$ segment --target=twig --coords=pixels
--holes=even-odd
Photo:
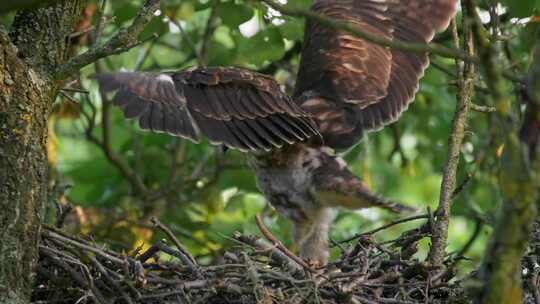
[[[99,249],[77,241],[71,239],[63,236],[55,232],[45,229],[42,233],[46,236],[52,239],[56,239],[65,243],[79,248],[85,250],[89,251],[104,257],[105,258],[120,265],[124,265],[125,261],[117,257],[111,255]]]
[[[458,92],[456,110],[454,116],[451,134],[449,140],[447,161],[444,168],[440,194],[439,205],[437,211],[437,217],[432,232],[432,243],[428,257],[431,264],[435,266],[441,265],[444,259],[445,251],[447,243],[452,197],[456,184],[456,174],[459,162],[461,146],[465,135],[465,126],[467,122],[470,107],[471,99],[474,93],[474,87],[475,69],[474,65],[469,62],[461,63],[460,61],[456,61],[458,80]],[[465,20],[462,27],[465,37],[464,46],[468,56],[474,56],[474,49],[470,25]],[[454,42],[456,47],[460,46],[459,36],[455,19],[452,22],[452,29],[454,37]]]
[[[63,206],[59,203],[57,203],[58,211],[57,215],[56,224],[55,224],[57,228],[62,228],[64,224],[66,218],[73,209],[73,205],[71,203],[67,203],[67,204]]]
[[[201,49],[199,55],[202,60],[203,63],[206,63],[208,58],[207,57],[207,53],[210,42],[211,44],[212,35],[214,32],[214,24],[217,14],[217,5],[219,5],[220,1],[218,0],[213,0],[211,5],[211,9],[210,14],[207,21],[205,31],[203,37]]]
[[[81,287],[90,289],[93,297],[97,302],[101,304],[105,304],[110,303],[103,296],[99,290],[94,286],[93,282],[90,281],[91,277],[85,279],[74,269],[70,266],[63,260],[60,259],[53,254],[49,248],[40,245],[40,252],[44,254],[49,257],[52,262],[63,269],[70,274],[71,278],[75,280]]]
[[[135,171],[112,149],[110,131],[111,133],[110,120],[110,108],[111,104],[104,92],[100,92],[101,98],[103,103],[102,110],[102,140],[95,142],[102,150],[108,160],[115,166],[131,185],[135,193],[143,197],[147,195],[148,190],[140,175]],[[100,71],[99,65],[96,65],[96,70]]]
[[[315,273],[315,270],[311,269],[311,267],[303,260],[297,256],[284,246],[281,241],[278,240],[268,229],[264,224],[260,215],[261,214],[257,214],[255,218],[256,219],[256,223],[259,229],[264,236],[269,241],[287,256],[294,261],[299,265],[310,272]]]
[[[471,109],[474,111],[484,113],[492,113],[497,111],[496,107],[478,105],[473,103],[471,103]]]
[[[86,94],[90,94],[91,93],[87,90],[78,88],[65,87],[60,89],[62,90],[60,91],[71,92]]]
[[[141,262],[141,263],[145,263],[148,259],[152,258],[155,254],[159,252],[161,247],[165,244],[164,241],[165,240],[159,240],[158,243],[153,245],[149,248],[143,253],[137,257],[137,260]]]
[[[78,299],[92,297],[95,293],[112,302],[139,303],[147,302],[166,303],[224,303],[231,297],[245,299],[246,303],[261,302],[268,298],[277,303],[419,303],[425,299],[423,289],[430,280],[435,283],[437,276],[425,263],[399,259],[398,249],[393,245],[386,247],[371,238],[366,238],[356,243],[354,250],[343,255],[342,259],[321,269],[325,275],[323,280],[313,279],[298,263],[288,256],[276,245],[269,244],[266,240],[250,235],[234,234],[234,239],[255,249],[251,254],[241,251],[225,254],[223,260],[212,266],[199,266],[200,276],[194,276],[184,262],[178,263],[176,259],[165,258],[151,263],[141,264],[140,258],[147,258],[160,251],[160,256],[173,256],[181,259],[182,253],[160,241],[136,259],[102,249],[97,244],[67,235],[54,228],[55,234],[62,234],[63,239],[46,232],[42,234],[41,254],[37,280],[39,285],[33,296],[36,302],[45,304],[45,299],[59,299],[67,303],[75,303]],[[447,300],[449,283],[430,284],[430,301]],[[356,297],[362,297],[361,301],[352,301]],[[122,263],[117,263],[114,259],[120,259]]]
[[[170,229],[161,223],[157,218],[153,217],[150,219],[154,226],[158,228],[166,234],[169,239],[173,242],[178,249],[186,258],[182,258],[183,262],[186,262],[187,266],[192,268],[194,270],[198,269],[197,268],[197,263],[195,259],[189,252],[180,242],[176,237],[170,230]]]
[[[121,53],[130,49],[140,44],[137,38],[147,24],[152,18],[154,13],[159,7],[159,0],[146,0],[145,2],[130,26],[120,29],[116,35],[115,35],[104,44],[100,46],[95,46],[84,53],[72,58],[64,64],[58,67],[54,74],[56,79],[64,79],[75,73],[82,68],[102,58],[115,54]]]
[[[300,272],[303,269],[297,265],[299,264],[294,260],[286,255],[280,250],[278,250],[276,246],[273,246],[263,241],[259,238],[255,236],[244,235],[239,232],[235,232],[233,235],[233,239],[244,244],[246,244],[254,248],[260,252],[271,258],[276,264],[280,265],[284,265],[288,268],[294,273]]]
[[[377,228],[370,231],[357,234],[351,237],[341,241],[338,243],[346,243],[354,240],[364,236],[371,235],[384,230],[393,226],[412,221],[429,218],[430,214],[420,214],[422,215],[418,215],[407,217],[400,219],[394,221],[390,223]]]
[[[480,234],[482,230],[483,224],[481,220],[480,219],[476,219],[475,224],[475,228],[472,235],[471,236],[467,242],[463,247],[456,255],[458,259],[465,256],[465,255],[469,250],[472,246]]]
[[[88,254],[89,253],[84,253],[84,254],[88,260],[89,259],[94,267],[98,269],[98,270],[105,279],[109,285],[110,284],[116,290],[120,291],[122,295],[122,299],[124,299],[128,304],[132,304],[133,302],[131,299],[119,285],[116,281],[116,280],[110,277],[109,273],[106,269],[95,257]]]
[[[181,23],[175,20],[171,19],[170,22],[171,22],[178,27],[182,36],[183,40],[185,40],[195,56],[197,60],[197,64],[200,66],[206,66],[205,61],[201,54],[197,49],[195,44],[191,38],[186,32]]]

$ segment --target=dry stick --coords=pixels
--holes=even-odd
[[[472,111],[473,110],[477,112],[484,113],[492,113],[497,111],[497,109],[495,107],[485,106],[475,104],[471,104]]]
[[[246,244],[265,254],[267,256],[273,260],[279,265],[284,265],[288,268],[294,273],[301,271],[303,269],[295,261],[286,255],[275,247],[262,240],[258,237],[250,235],[244,235],[237,231],[233,235],[233,239],[244,244]]]
[[[187,264],[187,266],[191,268],[192,270],[196,270],[197,268],[197,263],[195,259],[189,252],[180,242],[170,230],[170,229],[161,223],[157,218],[153,217],[152,216],[151,221],[154,225],[155,226],[164,232],[167,236],[175,245],[180,252],[186,258],[181,258],[182,261]]]
[[[83,252],[84,256],[89,260],[100,273],[101,275],[107,283],[111,285],[116,291],[119,291],[122,296],[122,300],[123,298],[128,304],[132,304],[133,302],[130,297],[121,287],[114,278],[111,278],[111,277],[107,271],[107,270],[95,257],[85,252]]]
[[[264,224],[260,215],[261,214],[257,214],[255,218],[256,219],[256,223],[259,229],[264,236],[269,241],[277,248],[282,252],[288,257],[294,261],[299,265],[310,272],[315,273],[315,270],[311,269],[311,267],[303,260],[297,256],[284,246],[281,241],[278,240],[268,229]]]
[[[85,94],[89,94],[91,93],[87,90],[79,88],[68,87],[64,87],[60,89],[60,91],[67,92],[71,92]],[[79,103],[79,101],[76,102]]]
[[[40,246],[40,252],[46,256],[49,257],[50,261],[68,273],[72,279],[76,281],[81,287],[89,289],[93,297],[97,303],[101,304],[105,304],[110,303],[104,297],[101,293],[94,285],[91,277],[86,279],[74,269],[70,266],[63,260],[58,257],[48,248],[44,246]]]
[[[347,243],[354,240],[367,235],[371,235],[391,227],[400,224],[416,220],[424,219],[428,219],[430,216],[430,214],[420,214],[422,215],[417,215],[404,218],[396,220],[390,223],[377,228],[367,232],[357,234],[347,239],[343,240],[340,241],[339,244]]]
[[[456,174],[459,162],[460,150],[465,134],[465,128],[470,108],[471,98],[474,93],[474,85],[475,69],[473,64],[456,60],[458,80],[458,91],[456,111],[454,116],[451,134],[449,139],[448,154],[446,163],[444,168],[440,194],[439,205],[436,213],[437,217],[433,227],[432,235],[431,239],[432,243],[428,257],[430,263],[434,266],[440,266],[444,259],[447,242],[452,198],[456,184]],[[464,18],[463,27],[465,37],[464,46],[468,56],[474,56],[474,48],[470,26]],[[452,22],[452,30],[456,47],[460,46],[459,36],[455,19]]]

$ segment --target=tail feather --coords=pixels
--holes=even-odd
[[[370,191],[363,182],[348,169],[345,162],[340,158],[332,155],[320,154],[325,158],[321,160],[322,166],[318,167],[314,176],[314,183],[316,195],[321,204],[330,207],[344,207],[350,209],[356,209],[374,207],[386,209],[398,213],[413,213],[418,211],[416,208],[397,202],[387,199]]]

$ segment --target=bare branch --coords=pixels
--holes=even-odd
[[[197,64],[200,66],[205,66],[205,61],[203,57],[201,56],[201,52],[198,51],[194,42],[188,34],[183,27],[181,23],[175,20],[171,19],[171,22],[178,27],[182,36],[182,38],[188,45],[197,59]]]
[[[180,252],[182,257],[181,260],[189,267],[194,271],[196,271],[197,267],[196,261],[195,259],[189,252],[180,242],[170,230],[157,219],[158,218],[153,217],[151,220],[154,226],[158,228],[164,232],[170,240],[174,241],[173,242]]]
[[[268,240],[288,257],[302,267],[308,271],[315,272],[306,262],[286,248],[282,243],[282,242],[277,239],[268,229],[264,224],[260,215],[261,214],[256,214],[256,223],[259,228],[261,232]]]
[[[155,12],[159,7],[159,0],[146,0],[145,2],[130,26],[120,29],[116,35],[114,36],[103,45],[93,47],[84,53],[70,59],[69,61],[57,68],[54,74],[56,79],[64,79],[75,73],[82,68],[102,58],[112,55],[124,52],[140,44],[138,37],[146,25],[152,18]]]
[[[97,143],[103,151],[108,160],[115,166],[131,185],[135,193],[143,197],[147,194],[148,190],[140,175],[134,170],[116,153],[114,151],[111,145],[111,139],[110,114],[111,104],[103,93],[100,92],[103,103],[102,110],[102,139],[101,144]]]
[[[201,49],[199,55],[202,59],[202,62],[205,63],[207,62],[207,55],[209,44],[211,43],[211,39],[215,29],[215,25],[214,25],[216,17],[217,12],[216,8],[220,1],[218,0],[213,0],[211,7],[211,11],[207,21],[205,31],[203,37]]]
[[[387,229],[396,225],[422,219],[427,219],[431,216],[428,212],[428,214],[421,214],[403,218],[396,220],[377,228],[370,231],[357,234],[347,239],[345,239],[339,242],[340,243],[346,243],[365,236],[372,235],[376,233]]]
[[[456,111],[454,116],[451,134],[449,140],[447,160],[444,169],[438,209],[436,213],[437,217],[432,234],[432,244],[428,257],[431,264],[435,266],[440,266],[444,259],[447,242],[451,203],[456,184],[456,174],[459,161],[461,147],[465,133],[465,127],[470,109],[471,99],[474,93],[475,66],[469,62],[461,63],[460,61],[456,61],[458,80],[458,91]],[[469,57],[474,56],[474,47],[472,36],[471,28],[468,22],[464,19],[463,24],[464,38],[465,36],[464,47]],[[456,47],[460,47],[460,41],[455,18],[452,22],[452,29]]]

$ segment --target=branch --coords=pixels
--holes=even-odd
[[[429,44],[415,43],[387,39],[361,30],[359,28],[348,22],[339,21],[306,9],[288,7],[278,4],[272,0],[259,0],[261,1],[284,15],[298,17],[308,18],[314,20],[323,25],[350,33],[355,36],[372,43],[404,51],[421,53],[426,52],[444,57],[459,59],[470,62],[478,62],[478,58],[465,53],[458,49],[450,48],[434,43]]]
[[[116,35],[114,36],[104,44],[90,49],[84,53],[70,59],[69,61],[57,68],[54,74],[56,79],[64,79],[75,73],[84,67],[102,58],[112,55],[122,53],[142,43],[136,39],[143,30],[145,26],[152,18],[155,12],[159,7],[159,0],[146,0],[145,2],[130,26],[120,29]]]
[[[302,267],[297,264],[297,263],[274,246],[264,241],[256,236],[249,235],[245,235],[237,231],[233,235],[233,239],[244,244],[246,244],[252,247],[256,250],[272,259],[276,264],[280,265],[284,265],[286,269],[290,270],[293,273],[299,273],[302,271]]]
[[[168,238],[172,240],[172,241],[180,252],[180,258],[186,265],[191,271],[197,272],[197,264],[195,259],[189,252],[180,242],[171,231],[171,230],[161,223],[157,218],[153,217],[151,221],[154,226],[158,228],[165,233]]]
[[[288,257],[306,270],[310,272],[315,272],[304,260],[297,256],[284,246],[281,241],[278,240],[268,229],[264,224],[260,215],[261,214],[257,214],[255,218],[256,219],[256,223],[261,232],[265,237],[269,241],[284,254]]]
[[[144,197],[148,194],[148,190],[140,175],[124,161],[125,160],[112,149],[111,142],[110,111],[111,102],[106,97],[104,93],[100,91],[102,102],[103,100],[102,113],[102,142],[96,142],[100,147],[108,160],[115,166],[131,185],[135,193]],[[95,67],[99,69],[99,65]]]
[[[461,146],[465,135],[465,127],[471,106],[471,99],[474,93],[475,67],[469,62],[462,63],[456,60],[458,83],[458,92],[456,110],[453,120],[452,130],[449,140],[447,161],[444,168],[438,209],[436,213],[437,217],[433,230],[431,239],[432,243],[428,258],[432,266],[440,266],[444,259],[448,236],[448,229],[450,217],[450,211],[453,195],[456,185],[456,174],[459,162]],[[468,56],[474,56],[474,47],[470,25],[466,19],[463,19],[464,47]],[[452,22],[452,30],[456,47],[460,47],[460,41],[455,18]]]
[[[369,231],[357,234],[349,238],[339,241],[339,244],[347,243],[359,238],[375,234],[376,233],[385,230],[389,228],[403,223],[407,223],[412,221],[424,219],[429,219],[431,215],[431,214],[427,213],[429,214],[424,214],[416,215],[399,219]]]
[[[220,1],[218,0],[213,0],[209,17],[208,17],[205,30],[203,37],[201,49],[199,54],[203,61],[203,63],[206,63],[208,59],[208,48],[211,42],[212,37],[215,29],[214,23],[217,16],[217,7]]]

